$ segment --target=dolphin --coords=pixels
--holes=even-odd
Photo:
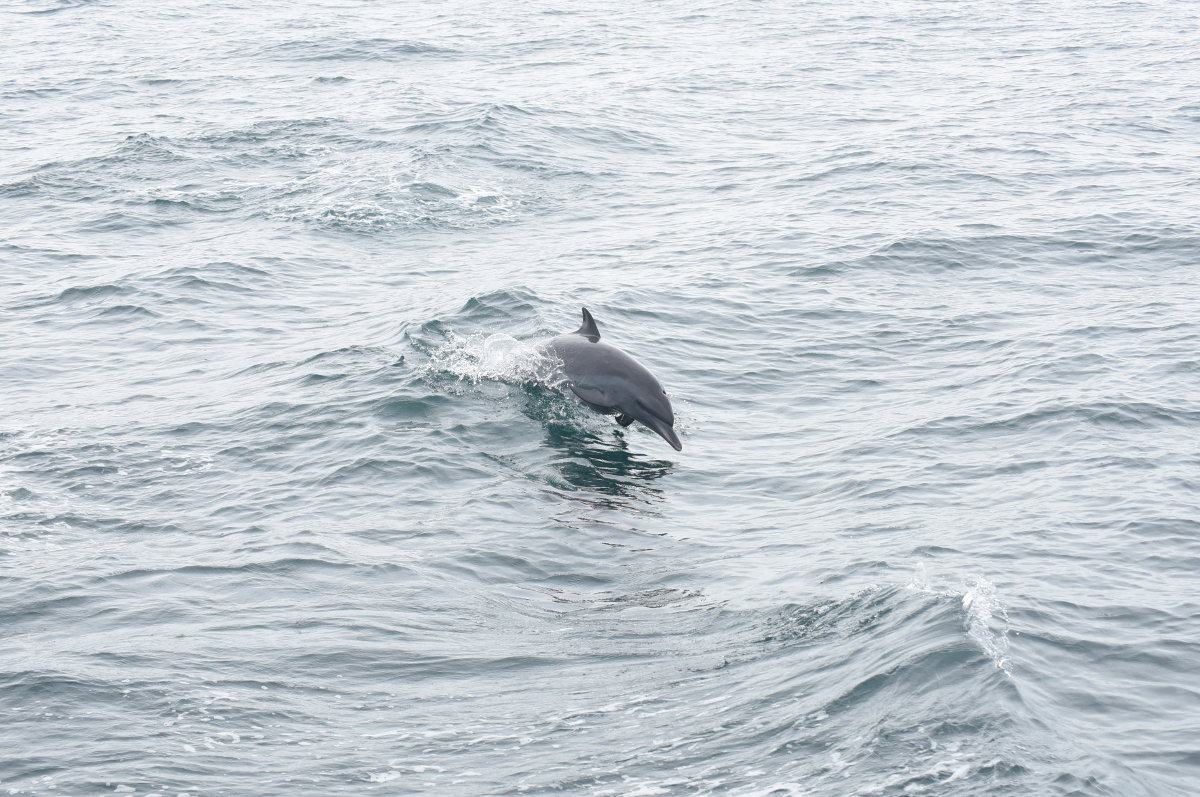
[[[597,325],[589,311],[583,307],[583,325],[574,333],[557,336],[545,344],[545,350],[563,363],[561,370],[566,379],[566,386],[593,410],[601,414],[617,416],[616,420],[624,428],[635,420],[662,436],[675,450],[682,451],[682,444],[673,428],[674,416],[671,404],[661,384],[647,368],[621,349],[601,341]]]

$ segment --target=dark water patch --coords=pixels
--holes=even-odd
[[[552,421],[544,424],[545,443],[561,453],[546,463],[560,476],[556,485],[621,498],[630,498],[647,503],[663,495],[662,490],[653,486],[654,482],[670,474],[674,467],[672,462],[653,459],[629,450],[621,432],[614,428],[611,441],[567,423]]]

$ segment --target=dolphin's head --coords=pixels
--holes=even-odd
[[[682,451],[682,445],[677,434],[673,429],[674,417],[672,406],[664,390],[657,383],[655,391],[640,390],[635,399],[637,411],[630,413],[634,418],[663,437],[677,451]]]
[[[660,435],[677,451],[682,451],[682,444],[678,436],[673,428],[673,425],[655,416],[647,414],[636,419]]]
[[[654,379],[655,383],[651,389],[643,389],[638,391],[635,400],[644,410],[661,419],[673,427],[674,417],[672,406],[664,389]]]

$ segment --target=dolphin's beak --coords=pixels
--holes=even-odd
[[[661,436],[677,451],[682,451],[682,444],[672,426],[656,416],[648,414],[637,418],[641,423],[657,433]]]

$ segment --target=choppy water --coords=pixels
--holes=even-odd
[[[1200,792],[1200,279],[1200,37],[1193,3],[681,3],[625,4],[52,2],[8,3],[0,21],[0,701],[0,790],[18,794],[305,795],[333,794],[830,795],[1190,795]],[[586,304],[607,338],[650,366],[673,396],[684,452],[636,425],[627,430],[531,380],[530,346],[577,325]]]

